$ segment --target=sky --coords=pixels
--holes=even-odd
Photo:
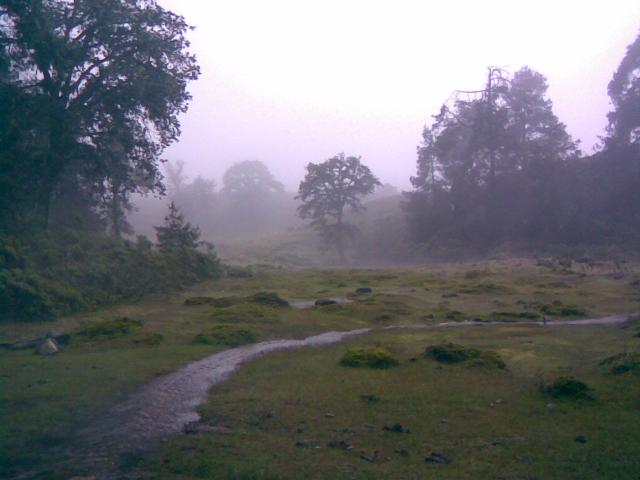
[[[488,66],[499,66],[513,72],[526,65],[546,76],[555,112],[585,153],[591,153],[604,131],[609,104],[607,85],[630,43],[640,31],[640,4],[638,0],[471,1],[349,0],[157,0],[162,6],[183,16],[195,29],[188,35],[203,74],[188,86],[193,98],[189,111],[181,117],[182,135],[179,142],[166,149],[164,157],[171,161],[184,160],[186,173],[215,179],[220,184],[223,172],[237,161],[262,159],[289,190],[296,191],[309,162],[319,163],[339,153],[357,156],[384,182],[405,190],[410,188],[409,177],[415,173],[416,149],[421,140],[421,132],[455,89],[482,89]]]

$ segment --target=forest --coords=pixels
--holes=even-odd
[[[534,69],[488,66],[476,91],[452,84],[438,111],[425,111],[421,138],[415,138],[415,171],[404,190],[386,182],[358,151],[339,152],[308,162],[294,192],[258,157],[235,161],[220,177],[187,174],[196,158],[166,159],[166,151],[181,140],[181,120],[193,102],[189,89],[203,73],[191,46],[189,21],[152,0],[0,0],[0,355],[5,392],[0,400],[1,445],[0,474],[3,478],[422,478],[424,464],[452,467],[439,478],[635,478],[640,470],[637,401],[639,389],[640,209],[640,33],[621,54],[606,91],[611,103],[606,130],[592,152],[585,152],[554,111],[545,74]],[[195,365],[230,373],[186,387],[174,379]],[[277,349],[288,349],[243,368],[233,380],[226,380],[244,361]],[[127,412],[144,412],[138,425]],[[545,454],[545,434],[556,444]],[[347,345],[304,349],[344,341]]]

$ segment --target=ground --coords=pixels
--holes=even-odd
[[[323,331],[475,319],[512,321],[514,325],[466,327],[454,330],[387,332],[358,338],[336,346],[272,354],[246,365],[228,381],[214,388],[209,403],[200,408],[206,425],[226,428],[174,438],[151,458],[137,459],[131,470],[148,478],[503,478],[638,478],[640,465],[634,452],[640,451],[640,377],[632,372],[616,375],[597,363],[608,356],[640,348],[636,324],[620,327],[559,327],[521,326],[517,323],[544,317],[562,319],[638,312],[640,293],[634,266],[607,264],[538,265],[527,259],[399,269],[285,270],[260,266],[250,278],[229,278],[203,284],[180,294],[151,298],[138,304],[117,306],[48,323],[3,325],[1,344],[38,337],[52,328],[71,334],[70,344],[51,358],[36,355],[30,350],[1,350],[0,476],[10,477],[31,469],[46,470],[52,445],[64,444],[76,428],[153,377],[234,344],[277,338],[300,338]],[[421,355],[425,348],[445,340],[476,349],[497,351],[507,368],[442,364]],[[269,306],[244,299],[260,291],[275,292],[291,302],[348,296],[360,287],[371,287],[372,293],[357,297],[353,303],[302,310]],[[399,360],[399,366],[387,369],[349,368],[338,364],[347,348],[383,346]],[[554,399],[540,392],[540,384],[571,374],[591,387],[593,399]],[[125,317],[144,323],[114,334],[87,336],[87,327]],[[184,305],[186,299],[194,297],[239,297],[232,306]],[[434,452],[443,454],[450,464],[428,463],[423,459]],[[383,430],[398,423],[410,433]]]

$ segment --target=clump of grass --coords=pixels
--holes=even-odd
[[[134,344],[142,346],[156,346],[164,341],[164,336],[159,333],[150,333],[134,340]]]
[[[500,311],[494,311],[491,315],[493,319],[500,321],[504,321],[510,319],[521,319],[532,320],[540,318],[540,314],[533,312],[522,312]]]
[[[371,404],[375,403],[379,403],[381,401],[380,397],[374,394],[362,394],[361,396],[360,394],[360,399],[365,403]]]
[[[126,335],[132,331],[142,326],[143,322],[139,320],[131,319],[127,317],[120,317],[110,320],[106,320],[90,324],[83,327],[76,331],[75,334],[82,337],[93,340],[100,339],[110,339]]]
[[[540,309],[541,313],[548,315],[556,316],[571,317],[577,316],[579,317],[588,315],[588,312],[576,306],[572,305],[566,305],[559,301],[555,301],[551,304],[546,304],[541,306]]]
[[[452,364],[463,363],[473,366],[502,369],[506,368],[506,364],[497,352],[488,350],[485,351],[466,347],[458,344],[450,343],[442,343],[442,344],[428,346],[425,350],[424,355],[439,362]]]
[[[194,297],[190,297],[186,299],[185,298],[184,305],[187,306],[197,306],[210,304],[215,300],[211,297],[203,296],[196,296]]]
[[[211,318],[215,321],[221,323],[274,323],[278,321],[278,317],[274,308],[267,306],[268,307],[253,304],[241,303],[224,308],[216,309],[211,312]]]
[[[258,304],[271,306],[278,307],[289,307],[289,302],[281,297],[276,293],[272,292],[259,292],[247,298],[249,301]]]
[[[386,369],[397,366],[399,364],[398,360],[393,357],[392,354],[385,349],[378,347],[374,347],[370,348],[353,348],[348,350],[344,355],[340,361],[340,364],[344,366],[355,367],[366,367],[376,369]]]
[[[640,352],[626,352],[618,354],[606,358],[599,363],[598,365],[611,367],[610,368],[611,373],[618,374],[632,372],[640,374]]]
[[[213,306],[217,308],[227,308],[242,302],[242,298],[235,296],[230,296],[228,297],[213,298],[210,303]]]
[[[207,333],[201,333],[196,336],[193,341],[194,344],[215,345],[222,345],[231,347],[235,347],[256,342],[257,338],[256,334],[250,330],[243,328],[232,326],[219,326],[215,327]]]
[[[579,400],[584,400],[593,399],[591,389],[588,385],[572,376],[562,376],[555,379],[551,384],[543,384],[540,386],[542,393],[556,399]]]

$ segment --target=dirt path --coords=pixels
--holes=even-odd
[[[122,478],[117,472],[123,455],[149,452],[164,438],[182,433],[184,426],[200,419],[196,408],[205,402],[211,387],[225,380],[242,364],[263,354],[278,350],[306,347],[318,347],[339,342],[348,337],[393,330],[406,329],[422,330],[484,325],[543,325],[543,322],[482,322],[465,321],[443,323],[432,325],[417,325],[397,326],[380,329],[367,328],[342,332],[328,332],[299,340],[273,340],[226,350],[192,363],[172,373],[159,377],[135,391],[123,402],[114,406],[89,426],[78,432],[77,447],[69,456],[74,469],[95,476],[99,479]],[[580,320],[547,322],[545,327],[604,325],[620,325],[628,320],[627,314],[607,317]]]

